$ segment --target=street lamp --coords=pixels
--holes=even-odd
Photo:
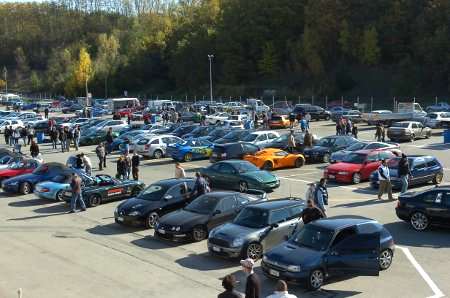
[[[209,66],[210,82],[210,100],[212,103],[213,99],[213,95],[212,78],[212,60],[214,57],[214,55],[210,54],[208,55],[209,61]]]

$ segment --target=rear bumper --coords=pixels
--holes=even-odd
[[[346,183],[351,183],[352,181],[352,177],[353,173],[351,173],[347,175],[343,175],[331,173],[329,173],[324,175],[325,178],[331,181],[341,182]]]

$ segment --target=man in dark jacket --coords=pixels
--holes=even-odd
[[[138,180],[139,178],[139,165],[140,163],[139,156],[135,150],[131,160],[132,170],[132,175],[134,180]]]
[[[402,182],[401,194],[405,193],[407,191],[408,187],[408,183],[410,172],[410,168],[407,156],[403,153],[402,152],[402,156],[399,162],[398,169],[398,175],[400,178]]]
[[[245,294],[245,298],[259,298],[260,296],[261,289],[260,280],[259,278],[253,270],[254,263],[254,259],[248,258],[240,261],[242,268],[243,271],[247,276]]]
[[[110,127],[107,133],[106,138],[106,143],[108,144],[106,150],[107,154],[111,154],[112,146],[112,144],[114,140],[112,133],[112,128]]]
[[[308,223],[325,217],[325,216],[321,209],[317,208],[314,204],[313,200],[308,200],[307,203],[307,208],[305,208],[302,212],[301,217],[304,224],[308,224]]]
[[[225,276],[222,281],[222,286],[224,287],[225,291],[219,294],[218,297],[219,298],[242,298],[241,294],[240,294],[234,290],[236,280],[234,276],[230,274],[230,275]]]

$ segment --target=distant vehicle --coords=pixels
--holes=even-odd
[[[79,141],[79,145],[82,146],[96,145],[107,140],[106,139],[107,132],[103,130],[93,130],[91,131],[90,131],[86,134],[81,136]],[[112,133],[113,137],[117,137],[118,136],[118,132],[114,132]]]
[[[237,110],[243,109],[245,106],[240,102],[228,102],[224,104],[224,108],[226,109]]]
[[[391,113],[363,113],[361,116],[362,120],[369,123],[379,123],[389,125],[394,122],[402,121],[407,120],[412,121],[416,121],[423,120],[426,115],[419,103],[413,102],[405,102],[401,103],[398,103],[397,108],[397,112]]]
[[[69,122],[63,123],[58,126],[63,127],[67,127],[72,128],[77,126],[78,125],[82,125],[89,122],[92,119],[90,118],[74,118]]]
[[[311,120],[328,120],[332,117],[331,116],[332,113],[326,110],[319,106],[307,104],[297,104],[292,112],[296,115],[301,114],[299,115],[305,116],[306,114],[310,114],[311,118]]]
[[[440,103],[426,107],[426,111],[430,113],[431,112],[450,112],[450,106],[448,103],[442,102]]]
[[[122,118],[131,116],[130,117],[135,113],[135,109],[133,108],[122,108],[118,109],[114,112],[117,114]]]
[[[147,136],[139,140],[136,144],[135,149],[137,153],[141,155],[145,158],[151,158],[159,159],[166,156],[166,150],[168,145],[171,144],[181,143],[184,142],[181,138],[171,135],[155,135],[151,136]]]
[[[318,220],[305,225],[287,240],[264,254],[261,264],[262,269],[265,275],[271,278],[287,280],[293,282],[305,284],[309,289],[316,290],[322,287],[326,280],[333,277],[378,276],[380,270],[387,270],[391,265],[393,260],[395,248],[394,239],[387,229],[375,220],[364,218],[358,218],[350,217],[334,217]]]
[[[255,131],[251,133],[242,138],[241,141],[254,144],[255,145],[261,148],[263,148],[267,146],[271,141],[279,137],[280,137],[279,133],[275,131]]]
[[[267,148],[253,154],[244,156],[244,160],[250,162],[259,168],[265,170],[270,171],[276,169],[294,167],[298,168],[302,167],[305,163],[305,157],[301,154],[293,154],[279,149],[271,148]]]
[[[20,120],[16,120],[0,119],[0,133],[4,133],[6,128],[6,127],[14,129],[24,127],[24,123]]]
[[[183,161],[188,162],[193,160],[208,159],[212,154],[214,144],[206,140],[190,139],[182,143],[172,144],[167,146],[166,152],[166,156],[169,156],[173,159],[177,161]]]
[[[221,125],[226,128],[235,129],[243,129],[244,127],[244,122],[248,119],[247,115],[230,115],[228,119],[222,121],[220,124]]]
[[[425,125],[431,128],[450,128],[450,112],[431,112],[429,113],[428,113],[425,121]]]
[[[286,235],[290,235],[299,224],[302,212],[305,207],[305,203],[303,200],[287,199],[278,199],[252,204],[243,208],[232,222],[216,227],[210,231],[208,239],[208,250],[210,254],[224,257],[245,259],[250,258],[257,260],[261,258],[264,252],[283,242]]]
[[[195,128],[189,133],[182,135],[181,138],[186,140],[192,138],[198,138],[204,136],[206,136],[215,129],[213,126],[195,126]]]
[[[210,158],[210,162],[213,163],[218,161],[234,159],[242,159],[245,155],[250,154],[254,154],[261,149],[257,146],[251,143],[235,142],[237,143],[217,144],[214,146],[212,154]]]
[[[281,129],[289,127],[290,125],[289,117],[286,115],[282,115],[272,114],[271,120],[270,118],[269,121],[269,127],[272,129]]]
[[[373,117],[376,118],[375,115],[380,114],[392,114],[392,111],[390,110],[375,110],[370,113],[375,116]],[[377,121],[375,120],[369,120],[367,121],[368,125],[376,125],[377,123]]]
[[[136,108],[140,106],[140,101],[136,98],[115,98],[106,100],[108,107],[108,109],[114,113],[121,109],[126,108]]]
[[[203,139],[207,140],[211,142],[215,142],[217,140],[223,137],[230,132],[233,131],[232,129],[223,127],[217,127],[206,136],[200,138]]]
[[[86,107],[82,105],[77,103],[73,103],[72,105],[66,106],[61,109],[61,112],[65,114],[69,113],[73,113],[79,110],[82,110]]]
[[[410,223],[414,230],[419,231],[423,231],[434,225],[437,226],[441,226],[450,227],[450,186],[442,186],[433,188],[420,192],[409,192],[399,195],[398,202],[396,209],[396,213],[399,218]]]
[[[283,115],[288,115],[292,112],[293,108],[293,107],[290,102],[284,101],[278,101],[280,102],[275,102],[272,107],[272,111],[274,114]]]
[[[109,121],[101,122],[92,128],[95,129],[104,131],[106,132],[111,128],[113,132],[118,132],[127,127],[128,125],[126,121],[120,120],[107,120]]]
[[[270,109],[270,107],[266,105],[265,105],[263,101],[258,99],[249,98],[248,100],[247,98],[247,105],[253,110],[257,113],[260,114],[264,112],[268,112]]]
[[[392,141],[403,140],[413,141],[418,138],[430,138],[432,133],[431,129],[429,127],[425,127],[422,123],[413,121],[404,121],[400,122],[393,123],[390,128],[389,126],[387,133],[387,137]]]
[[[243,138],[247,135],[253,132],[253,130],[239,129],[234,129],[229,132],[221,138],[214,141],[215,144],[225,144],[230,143],[237,142]]]
[[[121,144],[123,144],[128,141],[129,143],[133,138],[134,137],[143,134],[145,134],[149,131],[143,130],[132,130],[125,133],[121,134],[116,138],[114,140],[112,144],[111,145],[111,150],[113,150],[114,151],[119,149]]]
[[[229,118],[230,114],[223,112],[219,112],[211,115],[207,115],[206,118],[206,122],[209,124],[219,124],[225,120],[226,120]]]
[[[337,121],[339,118],[350,119],[351,122],[356,123],[362,122],[361,113],[360,111],[356,110],[346,110],[341,114],[337,114],[333,115],[332,119],[333,121]]]
[[[1,168],[0,171],[0,182],[6,179],[24,174],[32,173],[32,172],[42,163],[35,159],[26,159],[24,158],[23,160],[15,162],[9,163],[8,164],[7,168]],[[16,159],[12,158],[11,160],[12,162]]]
[[[409,187],[415,186],[431,182],[435,184],[439,184],[442,182],[444,173],[442,164],[438,161],[436,157],[431,156],[409,155],[408,160],[410,167],[411,175],[409,175],[408,180]],[[388,161],[388,166],[390,170],[391,183],[394,189],[401,189],[402,185],[402,182],[398,174],[398,165],[400,158],[395,158]],[[379,178],[377,172],[373,172],[370,177],[371,187],[375,188],[379,188]]]
[[[358,142],[358,140],[350,136],[330,136],[320,139],[315,146],[308,148],[303,149],[303,154],[307,161],[315,162],[320,161],[326,163],[330,161],[332,153],[341,150],[343,150],[351,145],[356,142]]]
[[[357,142],[353,144],[347,148],[333,153],[331,155],[330,163],[334,163],[342,161],[349,153],[360,150],[389,150],[396,153],[400,155],[401,151],[398,143],[371,142],[363,141],[361,142]]]

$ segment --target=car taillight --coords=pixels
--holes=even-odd
[[[43,188],[39,191],[42,192],[48,192],[51,191],[47,188]]]
[[[397,208],[400,208],[401,206],[401,202],[399,200],[397,203]]]

